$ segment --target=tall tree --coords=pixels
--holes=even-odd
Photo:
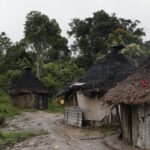
[[[6,70],[7,70],[11,69],[9,70],[21,69],[26,66],[30,66],[34,64],[33,61],[35,57],[33,56],[35,55],[34,52],[30,51],[27,51],[28,47],[26,41],[23,39],[21,40],[18,42],[17,42],[8,49],[5,56],[5,66]]]
[[[53,49],[58,52],[58,51],[54,46],[55,42],[59,39],[62,38],[60,34],[61,32],[61,30],[58,24],[55,19],[51,19],[51,20],[45,15],[40,12],[36,11],[32,11],[28,14],[27,15],[25,25],[25,29],[24,31],[26,40],[27,40],[30,45],[31,49],[35,50],[37,55],[37,59],[36,63],[37,67],[37,77],[40,78],[41,74],[40,70],[42,58],[45,52],[49,51],[49,50]],[[65,42],[64,44],[66,44]],[[67,48],[67,45],[66,46]]]
[[[73,50],[79,50],[80,57],[81,59],[81,56],[85,63],[86,62],[84,67],[87,68],[94,63],[95,60],[97,56],[97,54],[102,54],[102,55],[107,53],[107,49],[115,42],[113,41],[120,42],[124,42],[129,44],[134,42],[136,41],[141,42],[141,37],[146,33],[144,33],[142,28],[137,27],[139,23],[140,22],[136,21],[132,22],[130,19],[117,18],[115,14],[110,15],[103,10],[93,13],[93,17],[89,17],[83,20],[77,19],[73,19],[73,21],[69,24],[71,29],[68,32],[69,36],[73,36],[75,39],[75,41],[72,46]]]
[[[145,41],[142,46],[142,47],[145,51],[145,57],[149,57],[150,55],[150,40],[146,41]]]
[[[127,45],[125,49],[122,50],[122,53],[127,56],[130,62],[133,63],[138,67],[139,65],[143,60],[145,53],[145,52],[140,45],[134,44],[130,44],[128,45]]]
[[[5,61],[5,56],[7,52],[13,44],[9,37],[8,38],[5,32],[1,32],[0,37],[0,74],[2,71],[3,73],[5,69],[4,65]]]
[[[11,47],[12,43],[13,42],[9,39],[11,38],[8,38],[5,32],[1,32],[0,37],[0,55],[4,55],[9,48]]]

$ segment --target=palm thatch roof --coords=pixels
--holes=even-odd
[[[107,93],[105,95],[103,98],[103,100],[109,103],[118,104],[118,103],[133,104],[137,104],[150,103],[150,57],[145,61],[143,63],[135,73],[131,75],[125,80],[120,83],[115,87],[113,88]]]
[[[22,74],[17,81],[17,82],[12,85],[11,86],[9,90],[9,94],[14,95],[16,95],[24,93],[34,93],[43,94],[47,94],[48,92],[46,88],[42,82],[35,76],[32,74],[31,69],[30,67],[26,67],[22,73]]]
[[[135,72],[136,68],[135,66],[131,64],[127,58],[122,54],[120,53],[120,49],[124,48],[118,46],[114,47],[112,51],[105,56],[103,60],[96,65],[92,67],[89,71],[75,82],[68,88],[71,89],[79,87],[74,84],[79,83],[84,83],[84,84],[80,86],[80,88],[85,94],[92,93],[99,93],[100,96],[103,96],[108,90],[116,85],[116,83],[121,81],[128,77],[131,73]]]

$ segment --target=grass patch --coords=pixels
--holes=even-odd
[[[58,104],[58,102],[54,100],[50,101],[48,105],[48,109],[46,111],[50,113],[63,113],[64,111],[64,105]]]
[[[14,131],[12,132],[0,131],[0,149],[5,149],[3,148],[9,147],[17,143],[25,140],[36,136],[48,134],[47,133],[46,131],[22,131],[18,132]]]
[[[1,126],[4,122],[6,118],[12,117],[16,115],[19,115],[21,111],[22,110],[20,110],[17,108],[13,107],[11,103],[10,98],[4,91],[0,91],[0,124]]]
[[[93,131],[86,129],[82,130],[82,132],[83,136],[88,137],[92,135],[93,135]]]
[[[119,127],[119,125],[117,124],[104,124],[100,126],[101,131],[102,130],[111,131],[116,131]]]
[[[13,107],[13,106],[10,99],[9,95],[5,92],[1,90],[0,91],[0,125],[3,125],[6,119],[9,118],[13,117],[20,114],[22,112],[35,112],[38,110],[34,109],[29,109]],[[50,101],[48,105],[48,109],[46,111],[50,113],[63,113],[64,111],[64,106],[58,103],[57,101],[53,100],[51,101]]]

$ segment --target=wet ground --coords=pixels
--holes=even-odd
[[[10,148],[11,147],[5,148],[8,150],[61,150],[112,150],[116,149],[127,150],[130,148],[133,150],[133,148],[129,146],[129,147],[122,146],[122,144],[117,144],[118,141],[114,141],[114,137],[109,134],[103,133],[102,133],[98,127],[97,129],[81,128],[74,127],[67,125],[65,125],[63,121],[63,115],[57,114],[50,114],[46,112],[42,111],[38,111],[40,112],[26,112],[19,116],[16,116],[14,119],[7,121],[7,125],[4,130],[11,131],[15,131],[13,130],[22,131],[28,131],[43,130],[47,131],[48,134],[35,137],[22,142],[17,144]]]

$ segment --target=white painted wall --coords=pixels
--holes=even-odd
[[[97,121],[101,121],[106,115],[108,116],[111,112],[111,110],[113,106],[114,105],[111,105],[105,104],[96,97],[97,98],[91,98],[87,96],[83,95],[84,94],[80,91],[78,92],[77,93],[77,97],[78,105],[82,111],[83,112],[83,116],[85,120]],[[116,113],[115,111],[114,109],[114,113]]]

